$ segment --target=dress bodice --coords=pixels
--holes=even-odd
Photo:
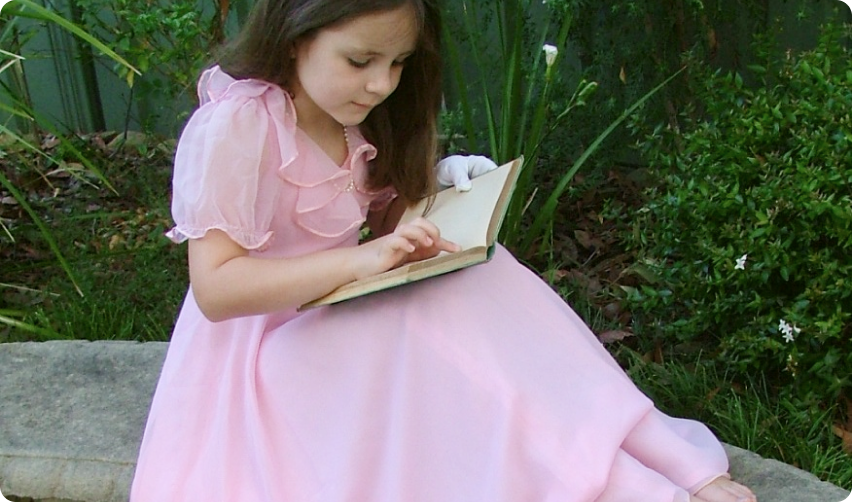
[[[275,84],[255,79],[235,79],[216,66],[205,71],[197,86],[201,105],[188,122],[182,134],[175,160],[172,208],[175,226],[167,235],[176,242],[200,237],[213,228],[224,231],[236,242],[254,254],[272,257],[299,255],[336,246],[357,244],[358,232],[370,209],[385,204],[394,197],[394,189],[370,190],[367,182],[371,161],[377,153],[355,127],[348,128],[348,157],[340,167],[298,126],[296,110],[288,93]]]

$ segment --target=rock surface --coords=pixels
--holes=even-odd
[[[150,401],[167,348],[167,343],[61,341],[57,342],[0,344],[0,492],[14,500],[26,502],[126,502]],[[726,444],[734,477],[753,488],[761,502],[843,502],[851,495],[839,487],[819,481],[815,476],[790,466]]]

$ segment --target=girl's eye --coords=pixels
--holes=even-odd
[[[393,62],[393,66],[401,67],[405,66],[406,62],[406,60],[396,60],[394,61]]]
[[[356,68],[364,68],[369,64],[369,60],[365,61],[361,61],[349,58],[348,61],[350,65]]]

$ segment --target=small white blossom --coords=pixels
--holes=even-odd
[[[744,254],[738,259],[736,261],[735,269],[738,270],[744,270],[747,258],[747,254]]]
[[[551,67],[553,65],[558,54],[558,48],[550,44],[546,44],[542,47],[545,54],[545,58],[547,67]]]
[[[781,319],[778,328],[781,332],[782,336],[786,343],[794,342],[796,334],[797,336],[801,331],[801,329],[794,325],[789,324],[785,320]]]

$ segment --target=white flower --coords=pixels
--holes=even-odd
[[[794,325],[789,324],[785,320],[781,319],[778,328],[781,332],[782,336],[786,343],[794,342],[796,334],[797,336],[801,331],[801,329]]]
[[[743,254],[738,260],[737,258],[735,268],[737,270],[743,270],[745,269],[745,265],[747,258],[747,254]]]
[[[542,47],[545,54],[546,63],[547,67],[551,67],[553,65],[558,54],[558,48],[550,44],[546,44]]]

